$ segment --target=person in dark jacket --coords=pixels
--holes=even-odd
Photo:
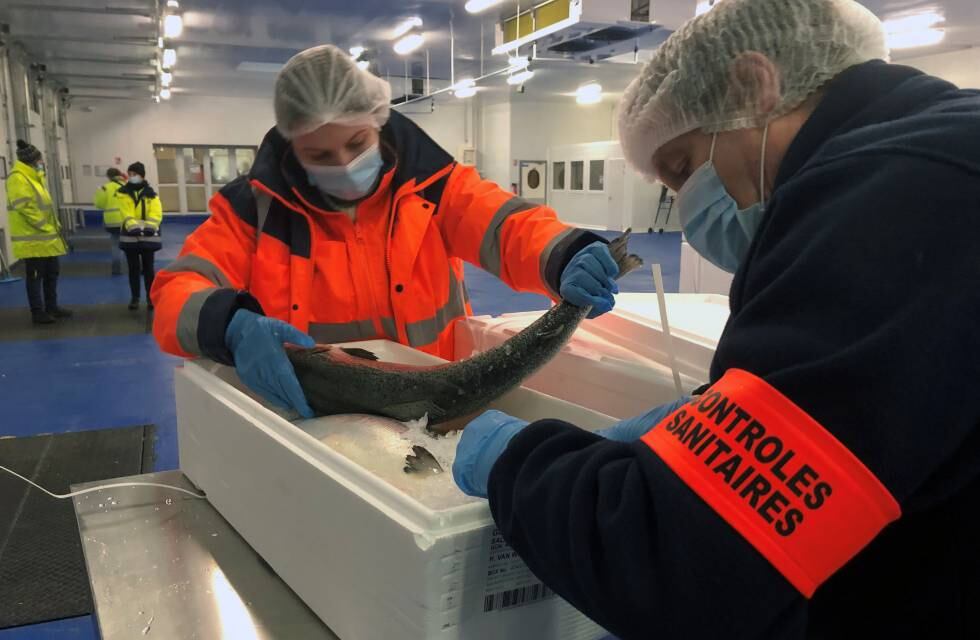
[[[734,272],[730,320],[717,348],[708,385],[692,397],[594,434],[554,419],[527,424],[494,411],[468,425],[459,444],[453,473],[463,491],[486,497],[500,532],[541,580],[620,638],[980,638],[980,411],[975,400],[980,371],[980,256],[980,144],[980,95],[908,67],[888,64],[881,24],[851,0],[728,0],[682,27],[664,44],[624,96],[619,123],[625,154],[636,168],[675,189],[687,239],[710,261]]]
[[[140,302],[140,279],[142,275],[147,295],[147,310],[153,309],[150,293],[155,275],[154,254],[162,248],[161,226],[163,217],[162,203],[154,189],[145,181],[146,167],[140,162],[135,162],[128,167],[128,183],[118,189],[114,198],[114,204],[118,208],[121,222],[119,244],[127,259],[131,296],[131,300],[128,306],[129,310],[137,310]]]

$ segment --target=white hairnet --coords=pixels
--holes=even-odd
[[[302,51],[287,62],[277,77],[275,93],[275,116],[278,130],[288,139],[310,132],[326,124],[372,124],[380,128],[387,122],[390,112],[391,87],[387,82],[365,70],[361,70],[347,53],[332,45],[323,45]]]
[[[875,59],[887,59],[888,53],[882,23],[869,11],[853,0],[721,0],[712,10],[687,22],[667,39],[641,73],[627,89],[619,109],[620,140],[629,163],[651,179],[656,175],[650,159],[664,144],[697,128],[708,133],[762,126],[768,120],[791,112],[830,80],[849,67]],[[768,113],[759,107],[760,91],[734,78],[733,63],[741,54],[752,52],[762,53],[776,66],[780,77],[776,108]]]

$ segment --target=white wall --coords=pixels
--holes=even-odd
[[[147,180],[154,185],[159,184],[152,144],[223,145],[259,145],[264,135],[274,123],[272,103],[269,99],[203,97],[187,98],[175,96],[172,101],[159,103],[116,100],[99,102],[90,113],[74,108],[69,114],[71,156],[78,200],[88,202],[105,179],[104,175],[83,176],[82,165],[115,165],[115,158],[120,158],[119,168],[124,171],[131,162],[141,161],[147,168]]]
[[[514,159],[511,153],[511,104],[506,102],[491,104],[482,104],[481,109],[479,144],[477,148],[478,169],[483,177],[496,183],[506,189],[510,189],[511,181],[511,166]]]
[[[560,145],[607,141],[613,138],[611,128],[611,114],[614,104],[610,99],[593,106],[580,106],[570,97],[557,101],[542,102],[533,95],[514,94],[511,100],[511,155],[513,160],[520,161],[546,160],[549,148]],[[510,182],[517,182],[519,177],[519,167],[511,163]]]
[[[973,48],[964,50],[920,57],[898,60],[897,63],[917,68],[925,72],[947,80],[962,88],[980,88],[980,48]]]
[[[404,115],[411,119],[430,135],[429,136],[447,152],[456,158],[462,146],[467,144],[472,145],[473,135],[471,105],[472,101],[461,101],[457,103],[438,103],[433,111],[427,102],[420,106],[412,105],[398,110]]]
[[[267,132],[274,124],[272,98],[227,98],[207,97],[195,98],[175,96],[171,101],[161,103],[125,101],[104,101],[89,112],[73,109],[69,115],[70,144],[78,200],[87,202],[106,179],[102,175],[83,176],[82,165],[113,165],[116,157],[122,159],[118,167],[122,170],[138,159],[147,167],[147,180],[152,184],[159,184],[152,144],[221,145],[259,145]],[[467,129],[468,119],[464,105],[437,105],[435,112],[406,113],[453,156],[464,142],[472,137],[472,129]]]
[[[640,175],[624,164],[622,149],[616,140],[602,142],[554,146],[548,151],[549,171],[549,187],[553,187],[553,168],[555,162],[566,162],[565,190],[549,189],[548,204],[567,222],[589,228],[620,230],[631,227],[640,231],[652,227],[662,187],[660,183],[649,183]],[[591,163],[594,159],[604,161],[605,182],[602,191],[591,191]],[[583,191],[571,191],[571,161],[583,161]],[[617,181],[611,174],[616,168],[620,168],[622,178]],[[667,230],[678,230],[675,214]],[[620,160],[616,165],[612,160]]]

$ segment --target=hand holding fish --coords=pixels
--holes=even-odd
[[[305,418],[312,418],[314,414],[307,401],[284,349],[284,342],[308,348],[315,347],[315,342],[311,337],[285,322],[260,315],[244,309],[238,309],[226,329],[225,344],[233,354],[236,370],[241,380],[250,388],[272,404],[282,408],[295,409]]]
[[[615,303],[613,296],[620,292],[615,279],[620,275],[620,267],[614,259],[607,244],[600,242],[595,242],[578,252],[567,265],[561,276],[560,294],[564,300],[578,307],[591,307],[588,319],[593,319],[612,310]]]

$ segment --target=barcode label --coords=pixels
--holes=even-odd
[[[543,584],[539,583],[518,588],[487,595],[484,604],[484,612],[489,612],[497,610],[504,610],[530,604],[553,596],[554,592]]]

